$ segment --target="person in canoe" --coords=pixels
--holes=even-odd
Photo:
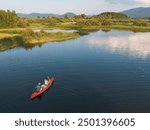
[[[47,77],[48,78],[44,80],[44,84],[41,85],[41,83],[37,83],[39,84],[35,87],[35,89],[37,92],[42,90],[43,88],[47,87],[49,83],[49,79],[51,78]]]
[[[49,81],[50,79],[48,75],[47,79],[44,80],[44,84],[47,85],[49,84]]]
[[[35,91],[38,92],[42,90],[43,88],[47,87],[47,85],[39,83],[38,84],[35,88]]]
[[[41,90],[42,88],[41,87],[41,83],[37,83],[39,84],[35,87],[35,91],[37,91],[37,92]]]
[[[41,85],[41,87],[42,89],[48,86],[49,82],[49,79],[51,78],[47,77],[48,78],[44,80],[44,84]]]

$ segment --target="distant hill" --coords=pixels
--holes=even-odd
[[[118,12],[126,15],[132,18],[150,18],[150,7],[137,7],[139,8],[135,8],[127,10],[120,12]],[[71,18],[75,16],[76,16],[76,14],[69,12],[61,15],[50,13],[32,13],[28,14],[20,13],[16,14],[20,17],[31,18],[37,18],[38,16],[43,17],[49,17],[47,16],[51,17],[53,16],[55,17],[62,18],[66,15]],[[104,13],[100,14],[103,15],[103,14]]]
[[[137,7],[139,8],[135,8],[127,10],[126,10],[122,12],[121,13],[125,14],[132,18],[150,18],[150,7]]]
[[[110,19],[126,19],[130,18],[126,15],[121,13],[113,12],[105,12],[98,15],[98,16],[103,18]]]
[[[71,18],[75,16],[76,16],[76,14],[68,12],[69,13],[66,13],[62,15],[55,14],[49,13],[44,13],[46,14],[42,13],[32,13],[28,14],[20,13],[17,14],[19,18],[20,17],[31,18],[37,18],[38,16],[41,17],[50,17],[54,16],[55,17],[62,18],[66,15]]]

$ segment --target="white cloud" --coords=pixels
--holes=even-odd
[[[142,4],[150,4],[150,0],[134,0]]]
[[[99,35],[101,36],[94,36],[89,40],[89,44],[93,46],[100,47],[102,47],[109,51],[114,53],[117,52],[127,54],[134,57],[142,58],[146,58],[150,56],[150,42],[149,44],[150,38],[150,33],[134,33],[129,35],[113,36],[109,35],[106,37]]]
[[[105,0],[105,1],[110,3],[113,4],[125,4],[129,5],[133,4],[134,5],[138,4],[139,5],[140,4],[145,5],[150,4],[150,0]]]

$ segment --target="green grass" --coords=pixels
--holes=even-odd
[[[12,34],[4,33],[0,33],[0,39],[2,39],[8,37],[6,38],[10,37],[14,37],[19,35],[17,34]]]
[[[107,28],[122,30],[125,30],[139,32],[150,32],[150,26],[136,26],[128,25],[130,26],[122,25],[113,25]]]
[[[95,25],[89,25],[91,26],[83,25],[76,25],[74,22],[70,23],[72,22],[68,23],[64,24],[64,23],[54,25],[53,27],[51,26],[52,27],[48,26],[50,27],[46,26],[48,27],[44,27],[48,29],[50,28],[51,29],[56,29],[69,30],[76,29],[74,30],[85,31],[94,31],[102,29],[111,29],[122,30],[126,30],[140,32],[150,32],[150,26],[137,26],[131,25],[133,24],[129,21],[126,21],[126,23],[120,22],[115,22],[114,20],[114,23],[108,26],[106,25],[107,26],[97,25],[99,26]]]
[[[82,26],[77,30],[84,31],[92,31],[96,30],[94,31],[102,29],[107,29],[112,30],[110,29],[121,30],[131,31],[138,32],[150,32],[150,26],[146,27],[137,26],[123,25],[112,25],[108,26]]]
[[[40,44],[48,42],[61,41],[73,39],[80,37],[80,34],[78,33],[62,32],[53,33],[43,32],[45,31],[38,32],[34,32],[31,30],[26,30],[22,31],[22,29],[19,35],[17,31],[17,34],[11,34],[13,33],[9,30],[8,34],[2,34],[1,32],[0,37],[1,35],[0,42],[0,51],[4,51],[9,49],[14,48],[18,46],[22,46],[25,47],[30,45],[33,46],[40,45]]]
[[[45,31],[38,32],[34,32],[30,30],[26,30],[28,31],[24,31],[22,34],[23,40],[24,38],[25,43],[31,44],[35,44],[48,42],[61,41],[73,39],[80,37],[79,33],[61,32],[53,33],[43,32]]]

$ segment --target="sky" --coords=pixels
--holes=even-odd
[[[7,9],[14,10],[18,13],[34,13],[32,12],[41,13],[48,13],[63,14],[67,12],[72,12],[78,14],[82,14],[82,13],[90,15],[97,14],[107,11],[117,11],[115,12],[122,11],[128,9],[142,6],[143,7],[150,7],[150,0],[23,0],[25,1],[17,0],[0,0],[0,9]]]

